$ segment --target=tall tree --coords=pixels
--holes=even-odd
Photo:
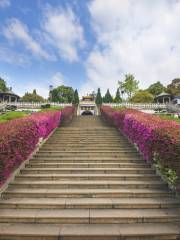
[[[58,87],[53,89],[52,91],[51,89],[51,100],[54,102],[68,103],[72,103],[74,96],[74,91],[72,87],[62,85]]]
[[[125,76],[125,80],[122,85],[123,88],[129,99],[131,99],[132,95],[138,90],[138,87],[139,81],[135,80],[134,76],[131,74],[126,74]]]
[[[4,91],[3,92],[7,90],[9,88],[7,88],[5,80],[0,77],[0,91]]]
[[[146,90],[140,90],[136,92],[131,99],[131,102],[136,103],[152,103],[154,100],[154,96]]]
[[[25,93],[25,95],[20,99],[24,102],[44,102],[44,98],[42,96],[38,95],[35,89],[34,88],[33,93]]]
[[[170,83],[167,87],[168,94],[169,93],[175,96],[180,96],[180,78],[175,78],[177,79],[172,80],[171,85]]]
[[[156,96],[160,94],[165,91],[166,87],[165,89],[165,86],[159,81],[155,83],[150,85],[147,90],[148,91],[153,95]]]
[[[102,103],[102,98],[100,88],[98,88],[98,90],[95,101],[97,105],[101,105]]]
[[[109,89],[107,89],[107,91],[104,97],[103,98],[103,102],[106,103],[112,103],[113,102],[113,98],[110,93]]]
[[[74,93],[73,103],[75,104],[79,104],[79,97],[77,89],[76,89]]]
[[[117,88],[116,95],[114,99],[115,104],[116,103],[118,103],[122,102],[122,99],[120,95],[120,91],[119,88]]]

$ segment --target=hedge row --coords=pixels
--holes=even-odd
[[[106,106],[101,106],[101,112],[102,116],[122,132],[136,145],[146,161],[151,162],[154,160],[158,161],[163,167],[168,168],[176,172],[177,178],[176,184],[176,188],[180,193],[180,125],[174,121],[168,120],[162,120],[160,117],[144,113],[137,110],[131,109],[115,110],[110,107]]]
[[[35,113],[29,116],[14,120],[3,123],[0,124],[0,185],[2,185],[10,175],[23,161],[27,159],[29,155],[33,152],[41,137],[43,139],[47,138],[50,133],[61,123],[62,115],[65,121],[67,119],[71,119],[74,111],[74,107],[67,107],[60,111],[50,111]]]

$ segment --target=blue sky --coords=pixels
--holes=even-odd
[[[0,76],[6,80],[9,86],[12,86],[14,91],[21,95],[36,88],[39,94],[47,97],[49,85],[57,86],[62,84],[71,86],[78,89],[81,95],[101,87],[103,93],[108,87],[113,94],[117,87],[118,80],[123,81],[125,73],[132,73],[140,83],[140,88],[145,88],[153,82],[160,81],[166,85],[175,77],[180,77],[180,1],[176,0],[138,0],[31,0],[0,0]]]

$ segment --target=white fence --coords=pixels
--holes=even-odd
[[[102,104],[106,106],[117,107],[124,107],[138,109],[156,109],[158,108],[167,109],[167,104],[150,103],[149,104],[147,103],[141,104],[143,103],[136,103],[138,104],[123,102],[125,103],[104,103]]]
[[[23,102],[12,102],[10,103],[0,103],[0,109],[5,107],[7,105],[11,105],[15,106],[19,109],[40,109],[42,105],[49,104],[52,106],[57,106],[61,107],[72,106],[72,104],[59,103],[57,102],[58,103],[54,102],[47,102],[43,103],[41,102],[37,103]]]

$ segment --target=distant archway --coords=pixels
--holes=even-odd
[[[87,110],[85,111],[84,111],[80,114],[83,115],[93,115],[92,111]]]

